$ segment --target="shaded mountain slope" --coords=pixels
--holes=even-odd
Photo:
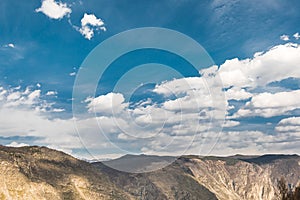
[[[188,168],[187,169],[184,165],[180,165],[178,161],[162,169],[153,172],[143,173],[133,173],[121,172],[114,169],[110,168],[105,165],[101,163],[93,163],[101,172],[107,174],[110,178],[110,180],[118,186],[123,188],[126,192],[139,199],[186,199],[205,200],[210,199],[212,200],[217,199],[215,195],[206,188],[199,183],[192,175]],[[125,158],[125,164],[129,161]],[[119,159],[118,164],[123,163]]]

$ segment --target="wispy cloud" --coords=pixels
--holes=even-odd
[[[76,72],[73,72],[69,73],[69,76],[75,76],[76,74]]]
[[[6,47],[15,48],[15,45],[12,43],[7,44],[3,45],[3,47]]]

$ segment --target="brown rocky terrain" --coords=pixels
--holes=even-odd
[[[24,147],[18,148],[6,147],[0,146],[0,199],[51,199],[51,200],[58,199],[128,199],[127,195],[118,188],[116,188],[114,184],[110,182],[108,177],[97,170],[88,163],[81,161],[61,152],[42,147]]]
[[[182,156],[172,164],[162,169],[147,173],[131,173],[121,172],[108,167],[101,162],[91,163],[79,160],[62,152],[42,147],[23,147],[17,148],[0,146],[0,199],[123,199],[227,199],[256,199],[267,200],[278,199],[276,183],[279,178],[283,176],[292,187],[300,183],[300,157],[296,155],[235,156],[229,157],[216,157]],[[124,156],[117,160],[118,164],[127,163],[131,158],[144,160],[144,156]],[[149,160],[159,160],[156,156]]]
[[[198,182],[206,187],[218,197],[218,199],[246,200],[250,199],[257,200],[271,200],[278,199],[277,182],[279,178],[284,177],[292,187],[298,185],[300,180],[300,167],[299,163],[300,159],[299,156],[293,155],[265,155],[249,159],[241,157],[231,158],[230,157],[224,158],[211,157],[197,158],[190,158],[185,164],[192,172],[193,176],[198,180]],[[258,163],[257,160],[263,161]]]

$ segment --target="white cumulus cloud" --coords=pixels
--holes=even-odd
[[[300,90],[294,90],[294,91],[271,93],[266,92],[257,94],[252,97],[251,101],[247,102],[244,108],[239,109],[235,115],[235,117],[257,116],[270,117],[277,116],[285,114],[290,111],[292,111],[298,108],[300,108],[300,101],[299,103],[300,95]]]
[[[257,54],[253,59],[248,59],[240,60],[236,58],[230,60],[226,60],[223,64],[220,65],[218,72],[222,80],[224,87],[228,88],[233,86],[241,88],[248,87],[255,88],[258,86],[264,86],[271,82],[278,81],[291,77],[296,78],[300,78],[300,45],[298,44],[288,43],[283,45],[278,45],[263,53]]]
[[[81,27],[79,30],[79,31],[85,38],[89,40],[94,36],[94,32],[95,30],[99,30],[106,31],[106,29],[102,20],[103,19],[98,18],[93,14],[88,14],[86,12],[81,20]]]
[[[42,4],[41,7],[36,9],[35,11],[37,12],[41,12],[43,13],[50,18],[55,19],[61,19],[65,16],[71,13],[72,12],[71,7],[70,9],[66,3],[58,2],[54,1],[56,0],[42,0]]]
[[[225,93],[226,95],[226,99],[229,100],[244,100],[249,98],[252,97],[252,94],[248,92],[244,89],[242,88],[235,87],[228,89]]]
[[[290,117],[288,118],[282,119],[277,125],[275,129],[276,131],[280,132],[297,133],[300,140],[300,117]]]
[[[285,41],[289,41],[290,40],[288,35],[284,35],[286,34],[280,36],[281,41],[282,40]]]
[[[298,32],[294,34],[293,36],[297,41],[300,37],[300,34]]]
[[[55,95],[58,93],[55,91],[48,91],[46,94],[46,96],[50,96]]]
[[[85,101],[88,102],[88,111],[92,113],[94,112],[99,113],[111,115],[117,114],[119,113],[126,108],[127,104],[124,104],[125,99],[124,98],[122,94],[118,93],[107,93],[109,94],[99,96],[95,98],[89,98]]]

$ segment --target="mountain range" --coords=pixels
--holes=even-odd
[[[268,155],[252,156],[238,155],[225,157],[188,155],[177,157],[164,157],[145,155],[127,155],[114,160],[99,162],[88,162],[77,159],[65,153],[44,147],[33,146],[25,147],[12,147],[0,146],[0,199],[18,199],[27,200],[36,199],[40,200],[45,199],[116,199],[179,199],[212,200],[216,199],[225,200],[269,200],[278,199],[277,182],[281,177],[285,178],[291,188],[297,186],[300,182],[300,157],[296,155]],[[142,172],[155,164],[174,159],[173,163],[160,169],[151,172],[137,173],[132,173],[133,171]],[[127,166],[127,172],[117,170],[119,166]],[[131,163],[139,163],[134,165]]]

